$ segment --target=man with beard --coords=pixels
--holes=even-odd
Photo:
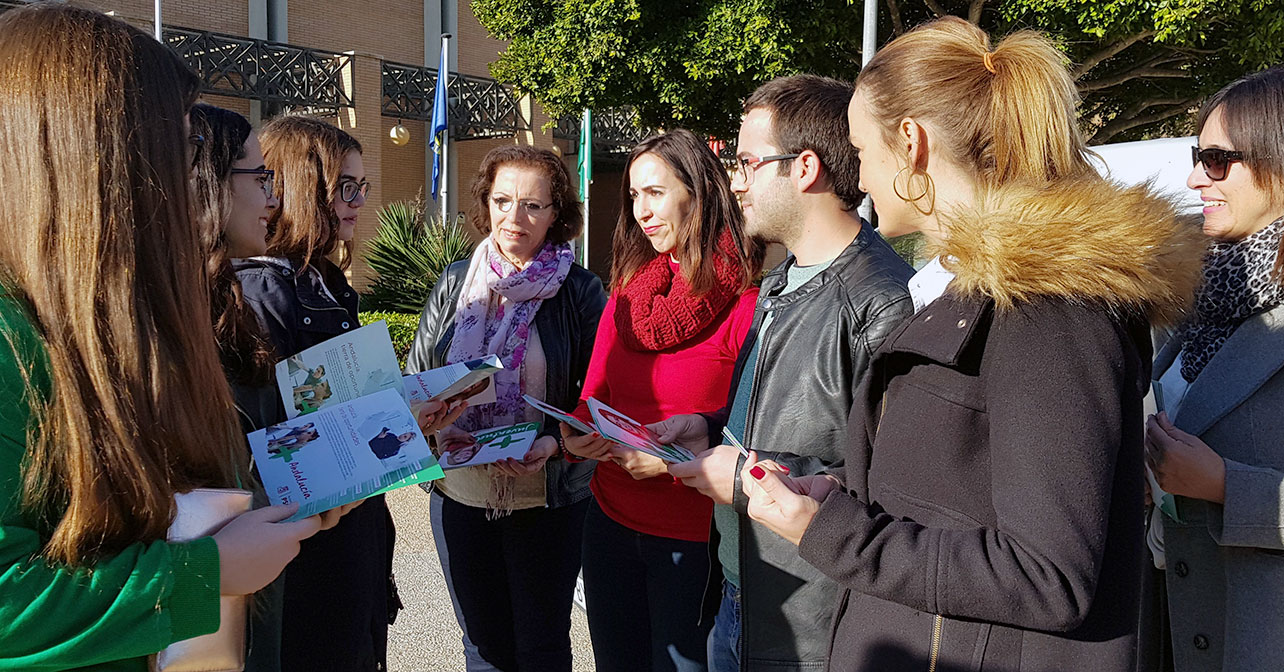
[[[712,540],[723,575],[721,602],[709,641],[710,669],[717,671],[812,669],[825,660],[836,585],[798,557],[796,547],[748,518],[740,480],[743,455],[720,439],[723,426],[760,459],[773,459],[796,475],[819,474],[839,461],[848,412],[871,356],[885,337],[914,310],[906,284],[914,272],[855,210],[863,196],[859,184],[859,156],[849,141],[847,111],[853,85],[822,77],[801,75],[776,79],[760,87],[745,101],[733,187],[741,201],[748,234],[783,244],[791,254],[763,279],[753,325],[740,352],[727,407],[709,414],[676,416],[651,426],[663,443],[678,442],[699,455],[695,461],[669,466],[671,474],[715,500]]]

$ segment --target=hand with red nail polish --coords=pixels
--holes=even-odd
[[[812,476],[796,479],[788,476],[788,469],[770,460],[757,462],[757,454],[751,450],[742,478],[744,490],[749,499],[748,512],[750,518],[760,523],[787,540],[797,545],[819,509],[821,501],[816,495],[827,496],[834,488],[834,481],[828,476]],[[826,488],[815,488],[816,493],[811,486],[820,484],[816,479],[828,480],[831,485]]]
[[[563,438],[563,443],[567,452],[580,458],[603,461],[612,459],[611,451],[616,444],[602,437],[596,432],[584,435],[579,434],[566,423],[560,423],[559,428]]]

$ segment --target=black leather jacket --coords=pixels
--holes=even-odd
[[[764,277],[752,327],[737,362],[733,379],[737,383],[766,313],[776,314],[759,348],[743,442],[746,447],[789,467],[792,475],[816,474],[841,463],[848,415],[859,383],[882,340],[914,310],[906,284],[914,272],[866,222],[852,243],[824,271],[787,295],[776,296],[794,259],[792,255]],[[740,480],[743,456],[737,466],[733,504],[739,515],[739,569],[742,602],[741,669],[820,670],[824,667],[838,586],[798,556],[797,547],[748,518]],[[719,437],[737,391],[733,383],[726,409],[708,416],[711,438]],[[715,569],[718,537],[715,527],[710,544]]]
[[[568,411],[577,405],[594,343],[598,323],[607,299],[601,279],[576,263],[557,294],[542,303],[534,319],[546,360],[546,403]],[[456,305],[466,277],[469,263],[467,259],[449,265],[434,288],[421,316],[417,333],[407,359],[407,375],[443,366],[454,334]],[[590,495],[589,485],[596,461],[572,463],[555,456],[545,465],[547,502],[548,507],[559,507],[579,502]],[[559,431],[557,423],[546,421],[540,435],[553,435]]]

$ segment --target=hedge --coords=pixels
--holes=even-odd
[[[399,364],[404,370],[408,353],[413,341],[419,322],[419,314],[377,311],[359,312],[359,320],[363,326],[382,320],[386,322]]]

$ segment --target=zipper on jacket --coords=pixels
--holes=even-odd
[[[933,628],[929,658],[929,663],[928,672],[935,672],[937,667],[943,624],[943,616],[939,615],[934,616]]]

